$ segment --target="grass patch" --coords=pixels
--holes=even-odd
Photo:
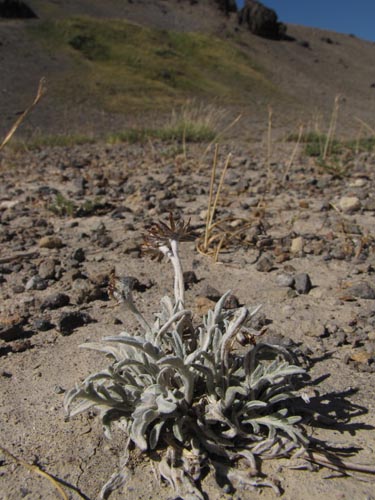
[[[71,147],[77,145],[91,144],[96,142],[95,137],[78,134],[72,134],[70,135],[40,135],[34,136],[26,140],[16,140],[8,146],[14,151],[31,150],[37,150],[42,149],[46,147]]]
[[[375,136],[371,137],[365,137],[357,139],[342,140],[336,139],[332,140],[330,146],[330,154],[342,154],[344,151],[353,153],[368,152],[373,152],[375,149]],[[327,141],[327,135],[325,134],[311,131],[302,135],[300,142],[304,144],[304,151],[308,156],[317,157],[321,157],[324,151],[324,147]],[[286,138],[290,142],[294,142],[298,140],[297,134],[291,134]]]
[[[184,105],[177,110],[174,110],[170,118],[165,125],[155,128],[132,128],[112,134],[107,137],[107,142],[111,143],[122,142],[136,143],[137,142],[143,142],[149,139],[158,139],[162,141],[195,142],[210,142],[217,136],[220,123],[225,121],[225,112],[216,106],[212,105],[198,104],[194,101],[187,101]]]
[[[276,90],[251,60],[234,42],[198,33],[181,33],[147,28],[122,20],[101,20],[84,17],[50,20],[35,24],[29,28],[32,34],[40,40],[49,50],[68,56],[69,65],[74,69],[74,78],[71,78],[72,71],[65,70],[54,90],[62,96],[85,95],[92,98],[106,110],[123,112],[133,109],[156,109],[181,103],[193,94],[204,97],[219,97],[229,102],[247,101],[256,88],[261,88],[263,93],[273,94]]]
[[[186,128],[182,126],[170,127],[165,127],[159,128],[132,128],[111,134],[107,136],[107,142],[111,144],[122,142],[135,143],[147,141],[149,139],[158,139],[162,141],[181,141],[184,137],[187,142],[207,142],[211,140],[215,137],[215,132],[211,129],[207,127],[197,127],[191,126]]]
[[[303,153],[308,156],[315,158],[317,166],[337,174],[342,175],[347,172],[352,159],[358,154],[364,152],[373,152],[375,149],[375,137],[358,137],[357,139],[341,140],[333,138],[329,140],[328,135],[312,131],[304,133],[298,140],[297,134],[292,134],[287,137],[288,142],[294,142],[298,141],[303,144]]]

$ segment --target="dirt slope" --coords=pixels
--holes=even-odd
[[[88,62],[78,58],[69,46],[62,49],[49,44],[43,45],[35,35],[48,19],[63,20],[75,15],[84,15],[104,20],[113,18],[124,19],[153,29],[186,32],[200,32],[212,37],[218,37],[235,50],[240,50],[255,69],[260,72],[268,83],[266,87],[248,86],[244,83],[228,83],[232,97],[228,99],[214,89],[213,82],[224,83],[224,76],[211,77],[210,89],[200,94],[199,98],[211,101],[218,98],[221,106],[231,109],[235,115],[240,109],[244,116],[241,130],[246,140],[254,134],[254,129],[266,126],[268,104],[274,107],[274,127],[295,124],[301,119],[306,125],[320,122],[319,127],[327,127],[335,96],[342,95],[339,125],[353,136],[358,129],[357,117],[372,126],[375,107],[375,96],[373,68],[375,44],[350,36],[297,26],[288,26],[288,32],[296,41],[271,41],[252,35],[243,27],[238,27],[235,14],[227,17],[209,2],[194,4],[170,1],[130,3],[118,0],[104,2],[40,2],[36,0],[29,2],[39,16],[39,20],[0,22],[0,56],[2,71],[0,110],[2,131],[6,130],[15,117],[31,100],[40,77],[45,75],[50,83],[49,95],[36,111],[30,123],[22,129],[26,135],[36,131],[58,133],[77,132],[97,134],[105,130],[125,127],[131,123],[141,123],[145,116],[145,108],[138,115],[135,108],[119,107],[120,113],[115,113],[101,104],[100,96],[121,94],[126,91],[122,81],[106,83],[97,94],[88,92],[84,84],[77,82],[75,76]],[[154,120],[163,115],[168,115],[173,107],[184,99],[194,95],[194,91],[175,90],[171,82],[168,100],[154,114],[148,105],[147,121]],[[269,84],[274,89],[270,95]],[[194,80],[195,76],[187,75]]]

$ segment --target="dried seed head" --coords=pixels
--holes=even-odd
[[[160,247],[165,246],[170,247],[170,240],[181,241],[193,241],[196,236],[193,232],[190,226],[190,219],[186,222],[181,219],[176,220],[171,212],[169,215],[169,224],[160,221],[154,224],[148,229],[148,233],[144,238],[144,242],[142,246],[143,251],[149,253],[160,261],[163,256],[159,249]]]

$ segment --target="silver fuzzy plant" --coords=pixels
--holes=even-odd
[[[170,217],[169,223],[160,222],[151,228],[145,240],[145,248],[155,256],[168,258],[174,268],[174,302],[168,297],[161,298],[161,309],[152,325],[147,321],[135,305],[132,294],[132,279],[111,276],[110,294],[124,307],[132,312],[142,328],[142,334],[123,332],[116,336],[105,337],[102,343],[93,342],[82,346],[105,354],[112,360],[108,368],[93,374],[66,394],[64,407],[70,417],[94,407],[99,411],[106,434],[109,438],[111,424],[119,425],[127,435],[126,447],[120,470],[114,474],[101,491],[100,498],[107,498],[114,489],[125,482],[128,475],[127,465],[132,449],[137,447],[146,454],[158,457],[157,465],[160,477],[169,483],[179,498],[203,499],[200,478],[210,470],[223,479],[226,489],[251,489],[261,486],[268,486],[280,493],[277,482],[259,477],[259,463],[264,459],[305,455],[309,442],[299,424],[300,417],[290,413],[291,401],[298,396],[293,390],[292,381],[304,373],[286,350],[278,346],[257,342],[257,333],[250,326],[251,319],[259,309],[239,308],[231,311],[224,308],[229,292],[225,294],[207,314],[199,325],[194,326],[192,312],[185,307],[183,274],[179,254],[179,242],[192,239],[190,224]],[[244,348],[237,340],[245,336],[250,340]]]

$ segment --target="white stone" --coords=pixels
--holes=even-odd
[[[347,213],[356,211],[360,209],[361,207],[360,199],[355,196],[343,196],[339,201],[339,207],[342,211]]]
[[[304,238],[300,236],[295,238],[291,241],[291,245],[290,249],[291,253],[295,254],[299,253],[303,251],[304,243]]]

